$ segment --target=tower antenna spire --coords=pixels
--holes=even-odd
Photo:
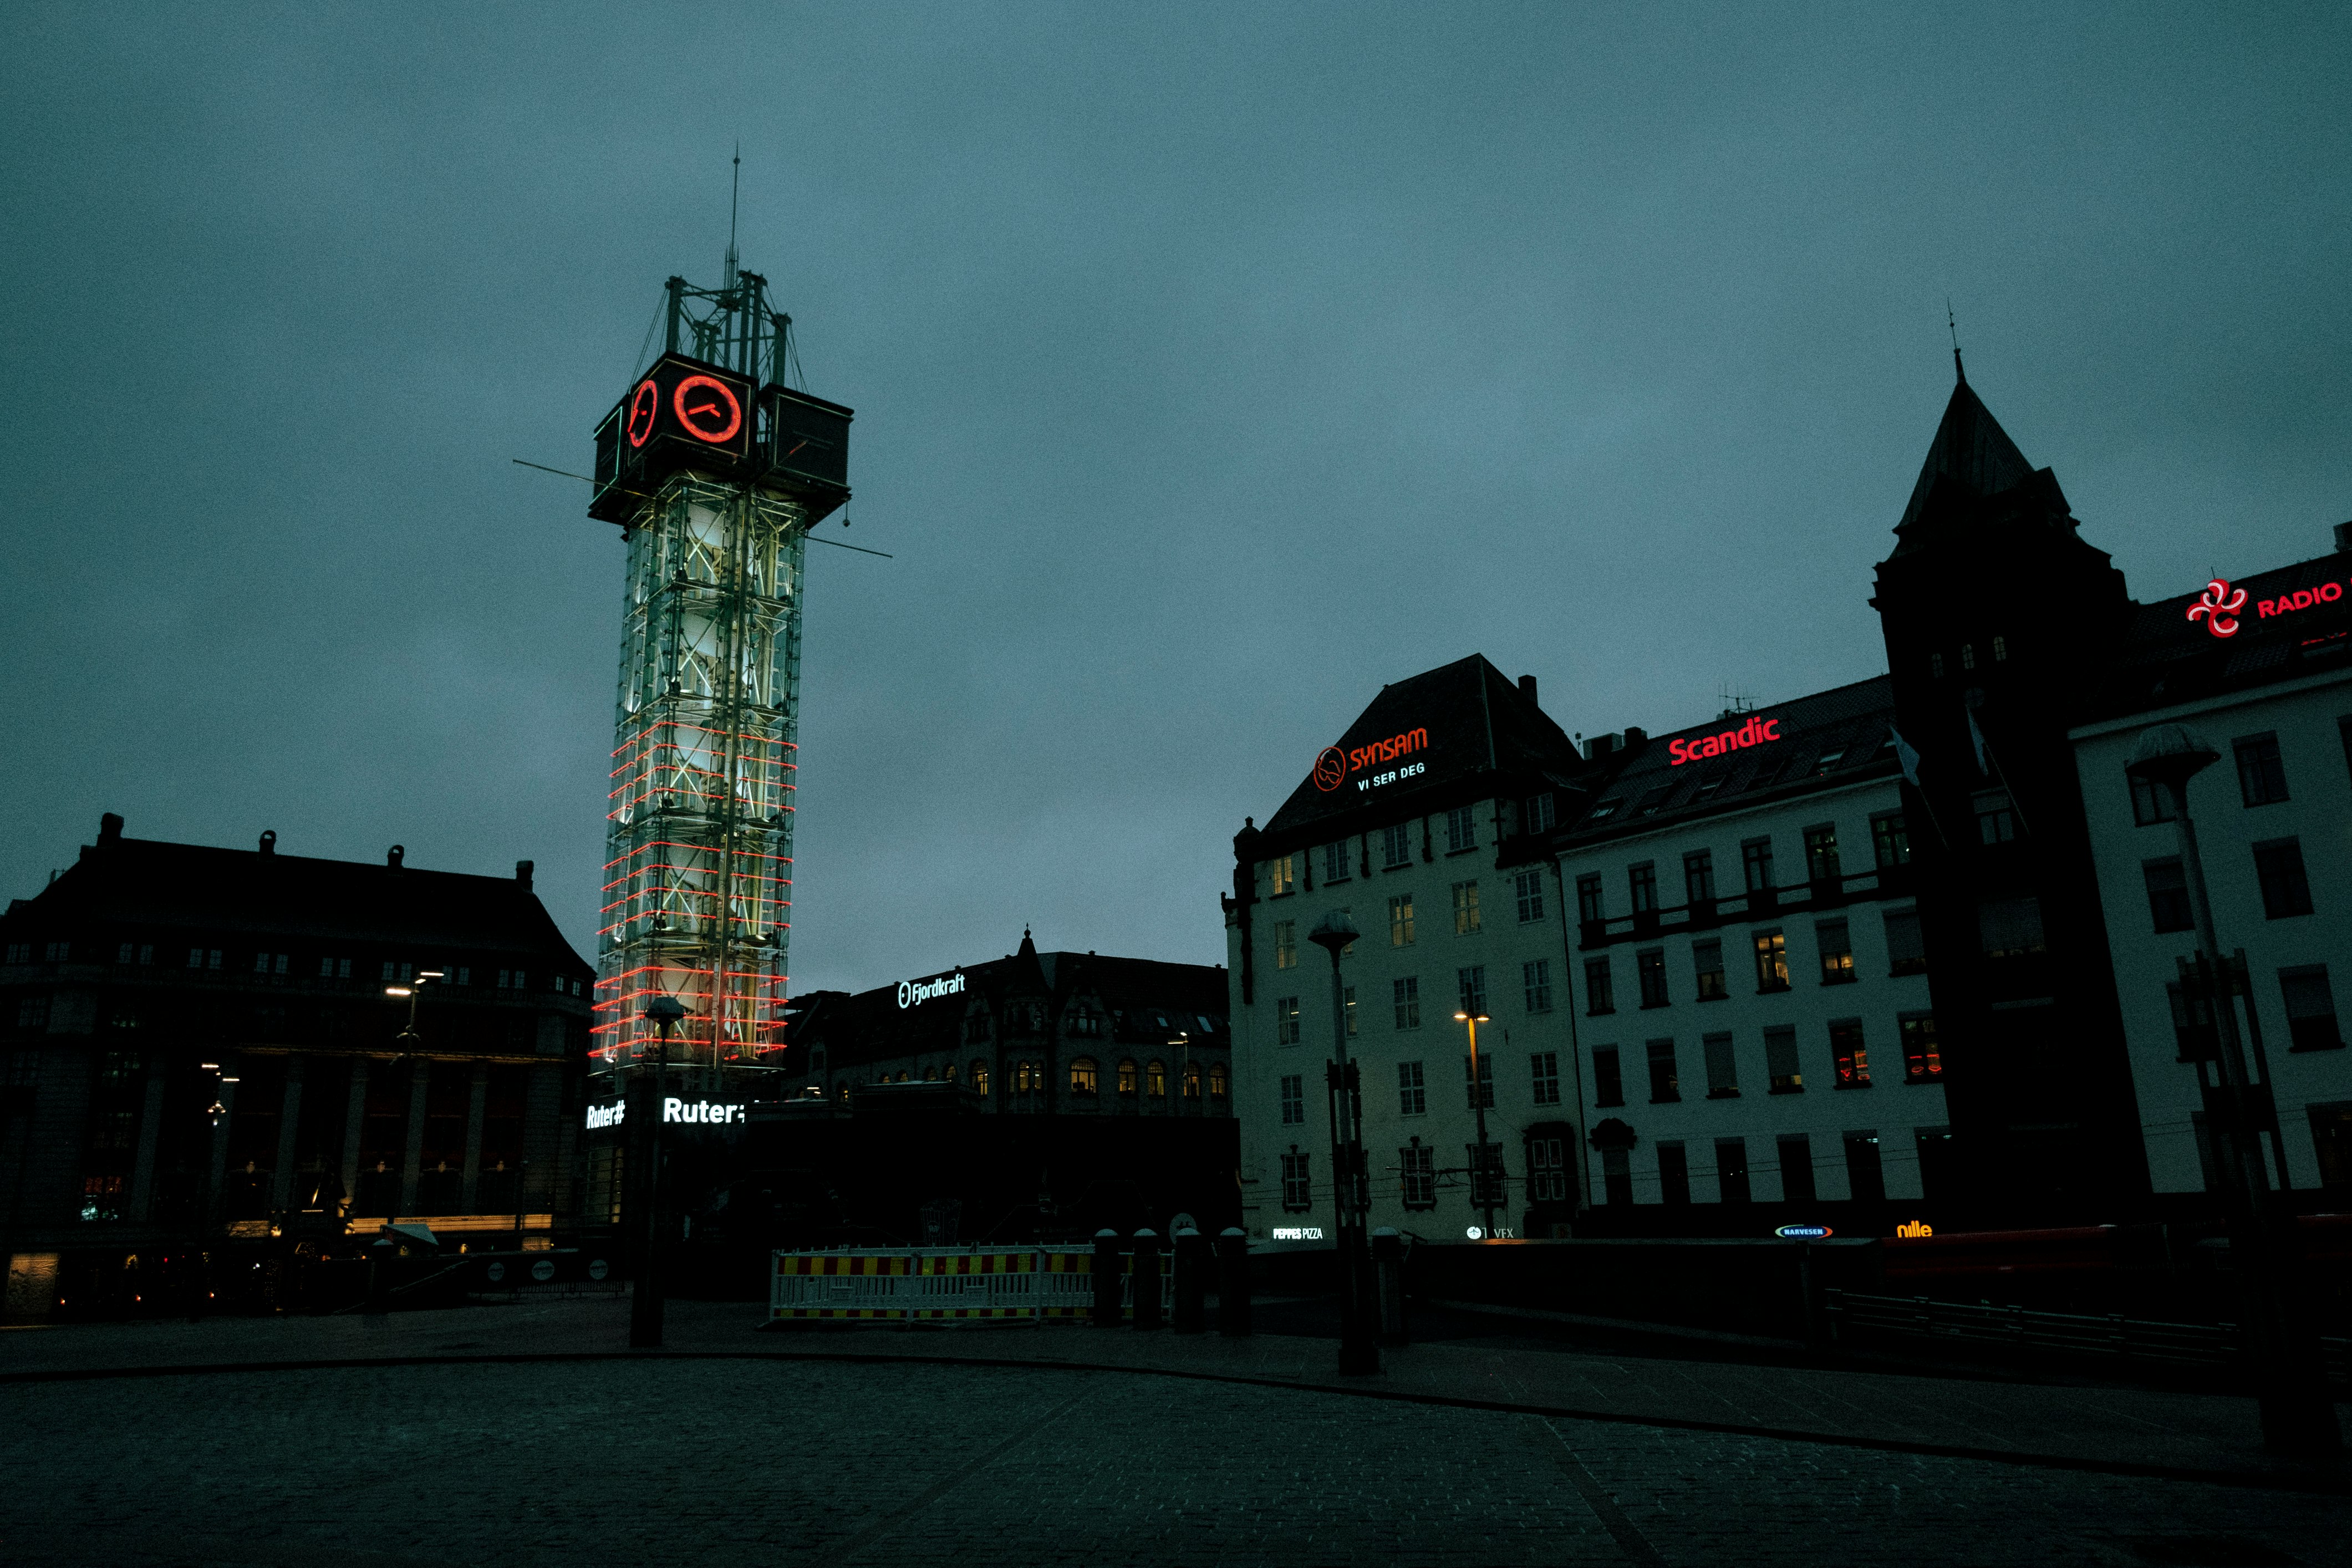
[[[1962,363],[1961,353],[1957,338],[1956,320],[1949,297],[1948,295],[1948,328],[1951,335],[1957,379],[1960,384],[1966,385],[1965,369]]]
[[[730,240],[726,256],[724,288],[732,289],[736,284],[739,269],[739,255],[737,244],[738,216],[740,205],[740,139],[737,140],[733,155],[730,198]]]

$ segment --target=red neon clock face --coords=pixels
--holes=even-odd
[[[712,445],[726,443],[742,427],[741,407],[733,392],[720,381],[709,375],[694,374],[680,380],[672,397],[676,416],[689,435]]]
[[[640,384],[632,395],[625,433],[631,447],[642,447],[652,433],[658,414],[659,392],[654,381],[649,378]]]

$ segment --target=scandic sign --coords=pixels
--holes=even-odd
[[[1328,793],[1338,790],[1355,773],[1430,747],[1427,729],[1418,727],[1395,736],[1344,751],[1339,746],[1327,747],[1318,757],[1311,776],[1318,790]],[[1358,782],[1360,790],[1391,781],[1385,777]],[[1422,771],[1417,765],[1391,777]]]
[[[1677,738],[1669,742],[1668,751],[1674,766],[1724,754],[1732,751],[1780,740],[1778,719],[1760,720],[1751,717],[1741,726],[1692,740]]]

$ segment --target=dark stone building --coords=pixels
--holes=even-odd
[[[566,943],[531,889],[530,861],[509,879],[415,869],[396,846],[380,866],[278,855],[271,833],[248,852],[126,838],[111,813],[76,864],[0,917],[0,1249],[11,1257],[11,1311],[101,1310],[154,1297],[162,1260],[176,1258],[183,1292],[192,1259],[220,1290],[228,1253],[328,1250],[389,1218],[419,1218],[463,1241],[544,1245],[578,1205],[573,1163],[593,972]]]

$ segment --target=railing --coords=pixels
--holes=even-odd
[[[1916,889],[1910,867],[1899,865],[1787,887],[1771,887],[1648,910],[1580,921],[1580,946],[1588,949],[1676,931],[1709,930],[1728,924],[1750,921],[1782,912],[1822,910],[1853,903],[1908,895]]]
[[[1867,1336],[1890,1336],[2127,1365],[2137,1363],[2215,1368],[2236,1367],[2244,1351],[2236,1326],[2164,1323],[2127,1319],[2121,1316],[2084,1316],[1913,1298],[1885,1297],[1826,1289],[1825,1307],[1835,1337],[1842,1342]],[[2352,1340],[2328,1337],[2320,1341],[2322,1377],[2341,1387],[2352,1382]]]
[[[1087,1249],[949,1247],[773,1253],[770,1308],[771,1321],[824,1321],[904,1322],[1025,1321],[1086,1321],[1092,1312],[1094,1252]],[[1173,1271],[1164,1268],[1158,1275],[1162,1321],[1173,1307]],[[1133,1274],[1121,1270],[1121,1316],[1133,1315]]]

